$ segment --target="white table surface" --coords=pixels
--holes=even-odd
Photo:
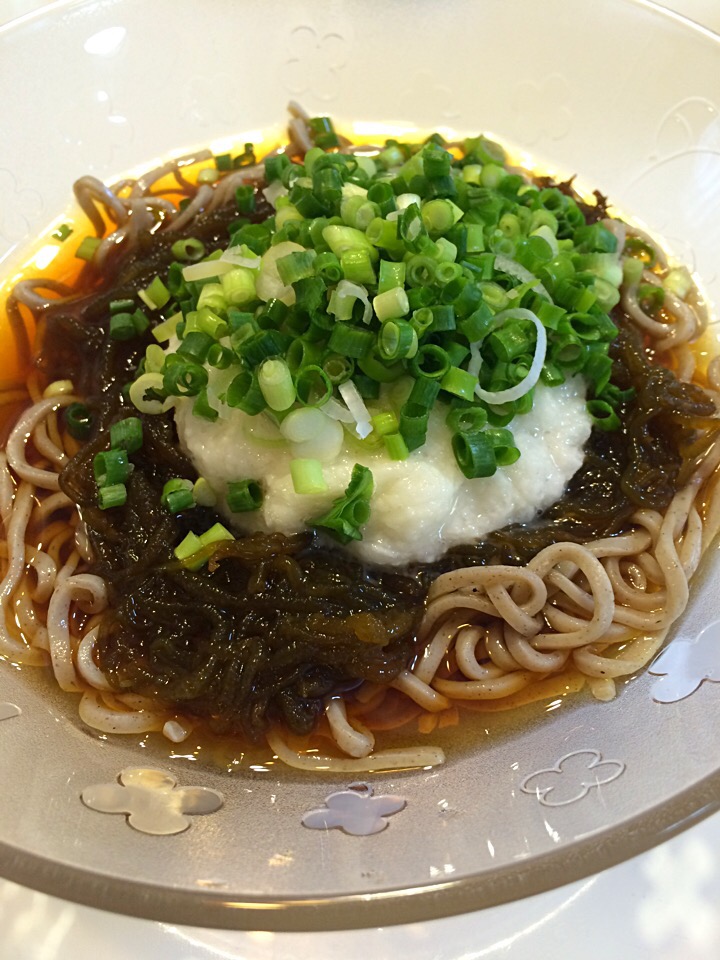
[[[365,931],[311,934],[244,933],[174,926],[115,915],[76,905],[0,880],[0,960],[257,960],[331,960],[365,960],[368,956],[376,960],[479,960],[485,958],[548,960],[718,960],[720,956],[720,817],[719,813],[650,852],[586,880],[537,896],[496,908],[449,919]],[[720,0],[666,0],[664,5],[720,33]],[[0,23],[42,6],[41,0],[0,0]]]

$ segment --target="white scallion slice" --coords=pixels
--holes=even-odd
[[[525,378],[517,384],[507,389],[499,391],[488,391],[479,386],[475,386],[475,394],[484,401],[493,405],[498,405],[514,401],[520,398],[530,391],[538,382],[546,356],[547,348],[547,338],[545,328],[537,316],[531,311],[524,308],[511,308],[496,315],[494,326],[498,328],[505,320],[514,319],[527,319],[533,322],[537,331],[536,347],[532,363],[529,371]],[[472,344],[471,346],[471,363],[472,361]]]
[[[350,379],[337,387],[355,421],[357,435],[362,439],[366,438],[372,431],[371,416],[355,384]]]
[[[235,266],[240,266],[252,269],[258,269],[261,264],[261,258],[256,255],[248,256],[242,247],[230,247],[223,252],[219,259],[223,262],[227,262]]]
[[[538,278],[518,262],[498,254],[495,257],[495,268],[500,271],[514,277],[524,283],[533,283],[533,290],[551,301],[551,297],[547,290]]]
[[[333,419],[343,423],[354,423],[355,421],[353,416],[346,406],[332,397],[323,405],[323,412],[328,416]]]
[[[349,297],[360,300],[363,304],[364,308],[362,323],[369,324],[372,318],[372,307],[365,287],[344,279],[340,281],[335,289],[335,294],[338,299],[343,299]]]
[[[262,190],[263,195],[270,205],[275,208],[278,197],[288,195],[288,190],[284,186],[280,180],[274,181],[267,187]]]
[[[208,279],[220,276],[231,271],[235,265],[220,258],[218,259],[191,264],[183,268],[182,274],[185,281],[195,281]]]
[[[275,298],[283,301],[288,306],[295,304],[295,292],[292,286],[283,284],[277,269],[276,261],[294,252],[303,252],[305,248],[299,244],[291,241],[284,241],[272,247],[263,255],[256,283],[256,292],[258,297],[265,302]]]
[[[304,459],[314,459],[324,462],[330,462],[336,459],[342,449],[344,434],[341,423],[325,415],[323,411],[317,408],[303,408],[291,411],[283,420],[280,426],[281,433],[291,444],[294,457]]]

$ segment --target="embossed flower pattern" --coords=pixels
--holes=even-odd
[[[661,653],[649,668],[649,674],[661,677],[653,685],[651,692],[653,699],[660,703],[670,703],[679,701],[693,694],[705,681],[720,682],[720,622],[714,622],[705,627],[694,640],[676,639]]]
[[[127,117],[116,108],[108,91],[102,89],[93,91],[83,87],[78,89],[77,94],[59,106],[56,119],[66,151],[73,151],[77,154],[79,167],[87,172],[103,169],[112,163],[115,150],[130,142],[133,137],[133,129]],[[88,150],[88,144],[92,144],[92,151]]]
[[[325,100],[331,100],[336,94],[340,72],[347,61],[349,48],[349,41],[338,32],[317,30],[313,25],[305,24],[292,28],[288,40],[289,56],[284,65],[285,86],[289,94],[294,97],[309,95]]]
[[[677,103],[666,112],[659,126],[657,136],[657,153],[659,157],[665,158],[691,151],[703,150],[720,152],[720,113],[717,106],[705,97],[689,97]]]
[[[127,768],[120,773],[117,782],[96,784],[86,788],[81,795],[82,802],[89,808],[99,812],[126,814],[129,825],[140,832],[157,836],[176,834],[187,830],[191,822],[188,815],[201,815],[214,813],[224,804],[223,794],[211,789],[202,787],[179,787],[176,778],[162,771],[143,768]]]
[[[532,146],[542,138],[558,141],[567,135],[572,125],[572,114],[569,107],[570,91],[567,80],[558,72],[535,80],[517,84],[512,95],[512,104],[517,117],[521,119],[521,128],[523,132],[523,141]]]
[[[21,709],[13,703],[5,702],[0,702],[0,721],[11,719],[21,715]]]
[[[328,796],[323,807],[311,810],[302,819],[303,826],[313,829],[339,829],[348,834],[356,836],[366,836],[381,832],[390,824],[387,818],[405,808],[406,800],[400,796],[386,795],[373,796],[373,787],[364,783],[351,784],[346,790],[333,793]]]
[[[426,118],[432,118],[430,125],[440,122],[446,122],[451,125],[459,116],[456,97],[451,87],[441,81],[437,73],[425,70],[421,70],[411,75],[411,85],[399,93],[399,115],[424,125],[428,122]],[[418,109],[422,109],[422,117],[417,116]]]
[[[552,767],[542,769],[526,777],[520,787],[524,793],[535,796],[542,805],[551,807],[562,806],[581,800],[595,787],[610,783],[619,777],[625,769],[625,764],[615,760],[604,760],[601,753],[594,749],[572,751],[565,755]]]

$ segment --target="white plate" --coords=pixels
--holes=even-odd
[[[3,98],[3,139],[0,148],[0,253],[9,269],[30,237],[65,208],[72,180],[88,171],[106,180],[185,148],[278,125],[288,96],[348,123],[357,121],[494,133],[563,173],[576,172],[660,234],[699,274],[714,301],[720,300],[720,225],[720,126],[717,107],[718,41],[640,3],[614,0],[578,11],[571,0],[420,5],[408,2],[318,5],[216,0],[211,7],[181,0],[62,3],[0,32],[0,92]],[[244,927],[309,928],[390,923],[442,915],[512,899],[592,873],[651,845],[715,808],[720,784],[718,686],[708,682],[679,704],[659,704],[650,693],[656,677],[640,677],[610,706],[579,700],[551,713],[521,718],[515,730],[493,720],[473,751],[455,750],[445,768],[430,772],[377,777],[375,793],[400,794],[408,805],[381,834],[360,838],[304,830],[301,816],[348,782],[268,773],[230,777],[187,760],[171,765],[181,782],[211,787],[224,794],[224,808],[175,838],[148,838],[129,829],[122,817],[101,817],[80,804],[79,795],[88,784],[112,780],[138,757],[129,743],[100,742],[85,734],[68,699],[7,669],[0,671],[0,698],[23,709],[1,725],[2,756],[0,848],[7,877],[98,906],[171,920]],[[559,807],[521,790],[530,774],[554,769],[565,758],[603,770]],[[720,613],[712,584],[706,577],[677,631],[691,637]],[[17,97],[17,78],[35,74],[40,63],[45,85],[26,85]],[[168,766],[161,753],[145,753],[148,766]]]

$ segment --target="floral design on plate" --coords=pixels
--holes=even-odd
[[[339,79],[338,73],[347,62],[351,45],[346,37],[339,32],[331,31],[320,32],[309,24],[304,24],[296,27],[289,33],[288,44],[290,55],[284,65],[285,83],[289,95],[297,97],[311,95],[324,100],[329,100],[336,96]]]
[[[649,674],[661,677],[653,685],[651,692],[653,699],[660,703],[670,703],[679,701],[693,694],[705,681],[720,682],[720,651],[717,646],[720,639],[720,621],[716,621],[705,627],[694,640],[676,639],[657,657],[649,669]]]
[[[14,704],[7,702],[0,702],[0,721],[11,719],[20,715],[22,711],[19,707]]]
[[[610,783],[619,777],[625,771],[625,763],[615,760],[604,760],[601,753],[594,749],[585,749],[571,752],[562,757],[553,767],[541,769],[525,778],[521,785],[521,789],[524,793],[535,796],[542,805],[551,807],[567,805],[582,799],[594,788]]]
[[[522,118],[523,141],[529,145],[533,145],[543,138],[558,141],[564,138],[572,128],[573,118],[569,105],[571,94],[570,86],[562,74],[554,73],[531,82],[527,81],[517,84],[512,95],[512,105],[516,115]]]
[[[657,153],[659,157],[668,157],[695,150],[720,150],[720,113],[717,106],[707,98],[694,96],[682,99],[667,111],[660,122],[657,135]]]
[[[144,768],[126,768],[119,775],[117,782],[96,784],[86,788],[81,795],[82,803],[96,812],[125,814],[129,825],[139,832],[157,836],[177,834],[187,830],[190,825],[189,815],[204,815],[216,812],[224,803],[223,795],[215,790],[203,787],[179,787],[176,779],[171,775],[159,770]]]
[[[374,796],[373,788],[368,783],[352,783],[347,789],[330,794],[326,799],[325,806],[307,812],[302,819],[302,825],[312,829],[339,829],[347,834],[355,836],[366,836],[381,832],[389,825],[388,817],[404,809],[407,801],[400,796],[388,795]]]

